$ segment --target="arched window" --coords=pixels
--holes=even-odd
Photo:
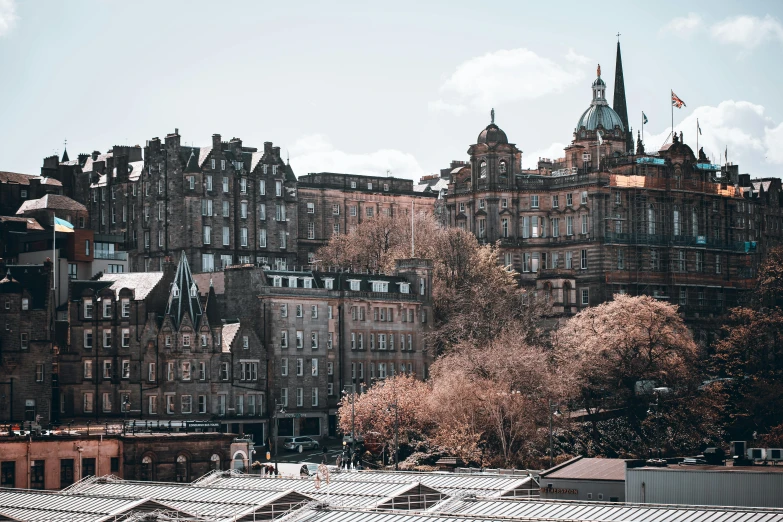
[[[232,469],[243,471],[245,468],[245,462],[248,456],[244,452],[238,451],[233,455]]]
[[[176,482],[184,483],[189,482],[189,459],[184,455],[181,454],[177,456],[175,470],[176,468]]]
[[[179,297],[179,289],[176,283],[174,283],[172,287],[172,294],[174,298]]]
[[[656,213],[654,208],[651,204],[648,210],[648,235],[656,235]]]
[[[210,469],[213,470],[220,470],[221,468],[221,459],[219,455],[217,454],[213,454],[210,458]]]
[[[154,474],[155,470],[154,464],[154,460],[151,455],[145,455],[142,459],[141,464],[140,475],[140,479],[146,481],[154,480],[155,476]]]
[[[499,164],[499,173],[502,175],[506,175],[507,171],[507,165],[505,161],[503,159]]]
[[[480,166],[480,178],[482,178],[482,179],[487,177],[487,165],[486,161],[481,161]]]
[[[197,287],[194,282],[191,286],[190,291],[190,296],[193,297],[197,297],[198,293],[197,291]]]

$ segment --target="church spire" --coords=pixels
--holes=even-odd
[[[69,161],[69,157],[67,151],[67,138],[64,142],[64,150],[61,162],[67,162]]]
[[[197,286],[192,276],[187,259],[186,253],[183,251],[178,265],[174,280],[171,285],[166,314],[170,316],[176,328],[180,326],[185,313],[189,314],[191,320],[194,326],[197,327],[202,314],[202,309]]]
[[[618,35],[614,90],[614,94],[612,107],[620,118],[626,131],[626,151],[633,151],[633,141],[632,134],[628,131],[629,127],[627,106],[624,82],[621,53],[619,38],[619,32]]]

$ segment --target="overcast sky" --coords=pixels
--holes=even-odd
[[[242,138],[248,147],[272,141],[290,154],[292,168],[299,175],[314,171],[383,173],[412,178],[446,167],[451,159],[466,159],[466,150],[489,120],[490,108],[496,108],[496,122],[523,151],[523,164],[531,167],[539,156],[556,157],[571,140],[575,124],[589,104],[597,62],[610,91],[614,80],[616,33],[620,31],[629,114],[635,135],[641,124],[641,110],[648,115],[645,136],[648,150],[661,146],[670,126],[670,88],[688,105],[675,111],[675,126],[695,149],[696,116],[702,127],[701,145],[716,158],[728,147],[729,159],[754,176],[780,176],[783,169],[783,2],[571,2],[472,1],[296,2],[45,0],[0,0],[0,170],[38,174],[43,156],[61,152],[65,138],[72,158],[79,152],[104,151],[116,144],[140,144],[178,128],[184,144],[209,145],[213,133]]]

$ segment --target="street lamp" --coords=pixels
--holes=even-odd
[[[122,404],[124,415],[123,431],[123,435],[127,434],[126,433],[127,421],[127,417],[130,406],[130,400],[129,396],[125,395],[123,398]]]
[[[279,424],[279,416],[286,414],[285,408],[283,404],[275,403],[275,410],[273,414],[273,417],[275,421],[274,446],[275,468],[275,475],[278,476],[279,475],[278,466],[278,446]]]
[[[554,403],[550,398],[549,403],[549,468],[551,469],[553,466],[553,418],[558,417],[562,415],[556,403]]]

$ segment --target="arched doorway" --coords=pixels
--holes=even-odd
[[[155,464],[154,459],[152,455],[148,454],[142,457],[140,472],[140,479],[144,481],[148,481],[155,480]]]
[[[176,482],[186,483],[190,481],[189,472],[189,458],[185,455],[181,454],[177,456],[175,468],[176,472]]]
[[[221,459],[219,455],[217,454],[213,454],[210,458],[210,470],[220,470],[222,469],[221,464]]]
[[[237,451],[234,455],[232,461],[232,469],[239,471],[244,471],[246,466],[245,464],[247,461],[247,455],[241,451]]]

